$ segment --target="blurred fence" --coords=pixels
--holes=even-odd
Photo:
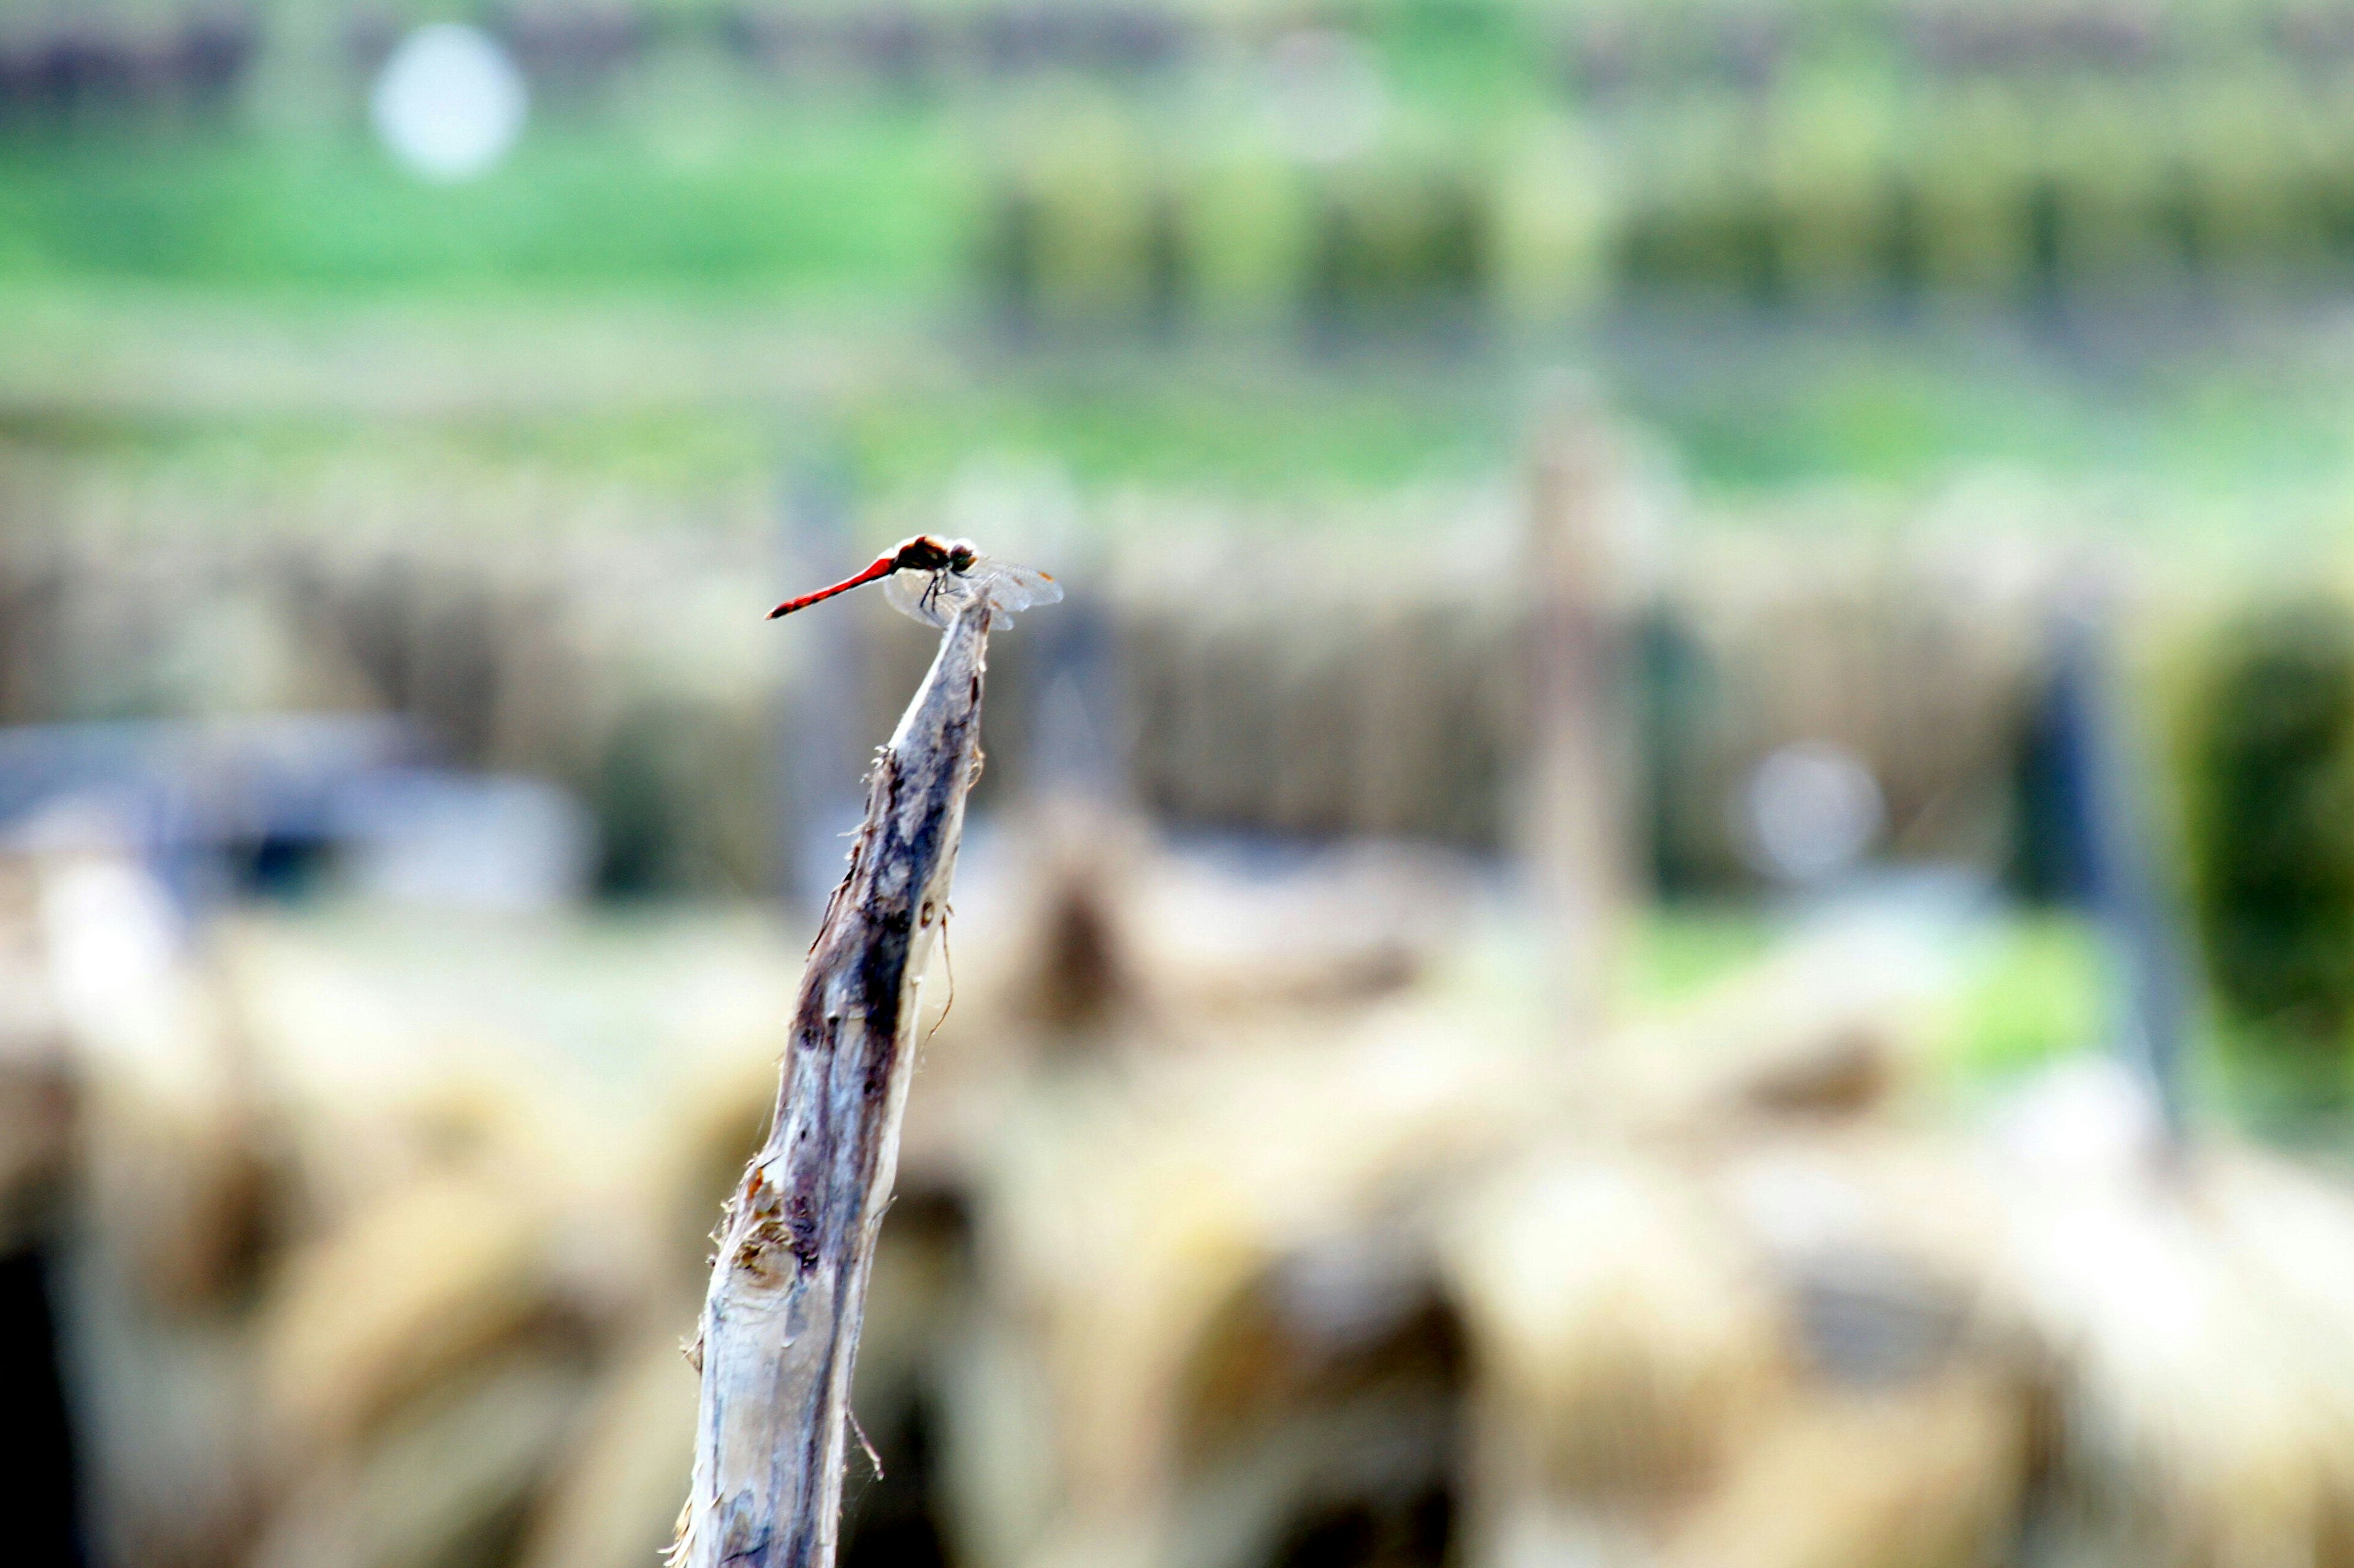
[[[339,544],[326,537],[79,543],[23,529],[0,546],[0,719],[18,723],[270,711],[385,711],[413,718],[444,764],[535,775],[567,785],[599,821],[608,890],[751,891],[770,885],[795,802],[779,800],[775,734],[828,665],[811,640],[850,636],[866,644],[840,771],[851,776],[919,673],[928,641],[881,605],[854,601],[781,629],[758,620],[779,588],[758,549],[714,542],[616,540],[531,552]],[[1079,659],[1110,706],[1076,744],[1095,749],[1094,768],[1167,822],[1316,836],[1376,833],[1501,850],[1519,842],[1535,709],[1528,587],[1478,567],[1494,553],[1405,545],[1343,572],[1329,542],[1235,544],[1190,566],[1154,559],[1077,583],[1072,615],[1101,618],[1100,648],[1065,653],[1049,611],[999,641],[986,790],[1004,800],[1040,783],[1037,756],[1072,747],[1046,674]],[[2012,838],[2013,790],[2041,653],[2044,584],[2035,568],[1921,542],[1861,548],[1828,538],[1818,547],[1712,543],[1615,612],[1608,678],[1628,715],[1651,865],[1676,886],[1725,886],[1751,875],[1741,794],[1760,759],[1794,741],[1841,747],[1871,769],[1898,853],[2002,867]]]
[[[1959,292],[2029,301],[2179,299],[2207,288],[2312,291],[2354,273],[2354,97],[2267,62],[2200,79],[1879,84],[1843,77],[1760,88],[1691,87],[1451,144],[1446,137],[1377,141],[1331,164],[1296,166],[1272,141],[1169,139],[1151,124],[1097,115],[1044,132],[1010,154],[975,253],[986,295],[1018,326],[1154,328],[1297,318],[1311,327],[1553,321],[1602,299],[1656,291],[1702,291],[1769,304],[1819,299],[1910,300]]]

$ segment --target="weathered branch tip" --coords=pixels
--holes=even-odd
[[[920,978],[943,927],[969,787],[975,776],[990,607],[973,603],[947,628],[933,664],[869,775],[867,808],[843,879],[831,899],[802,978],[769,1134],[726,1209],[696,1343],[701,1390],[691,1490],[668,1561],[676,1568],[830,1568],[835,1552],[852,1380],[875,1242],[894,1182],[903,1114],[916,1054],[913,1037]]]

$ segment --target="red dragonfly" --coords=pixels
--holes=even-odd
[[[990,630],[1012,625],[1013,612],[1063,599],[1063,588],[1047,573],[982,556],[969,541],[926,535],[907,538],[858,573],[833,585],[779,604],[768,616],[774,620],[877,579],[885,579],[885,595],[898,609],[925,624],[945,629],[968,604],[983,599],[991,608]]]

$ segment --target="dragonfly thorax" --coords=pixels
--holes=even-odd
[[[945,570],[961,573],[970,570],[977,557],[975,549],[967,540],[943,540],[936,535],[916,535],[904,542],[894,554],[892,559],[894,570],[937,572]]]

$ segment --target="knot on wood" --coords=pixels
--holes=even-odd
[[[815,1268],[819,1256],[817,1220],[807,1195],[796,1192],[789,1196],[768,1179],[757,1162],[748,1173],[742,1202],[746,1224],[734,1257],[735,1266],[760,1285],[774,1286],[784,1281],[779,1254],[790,1255],[801,1273]]]

